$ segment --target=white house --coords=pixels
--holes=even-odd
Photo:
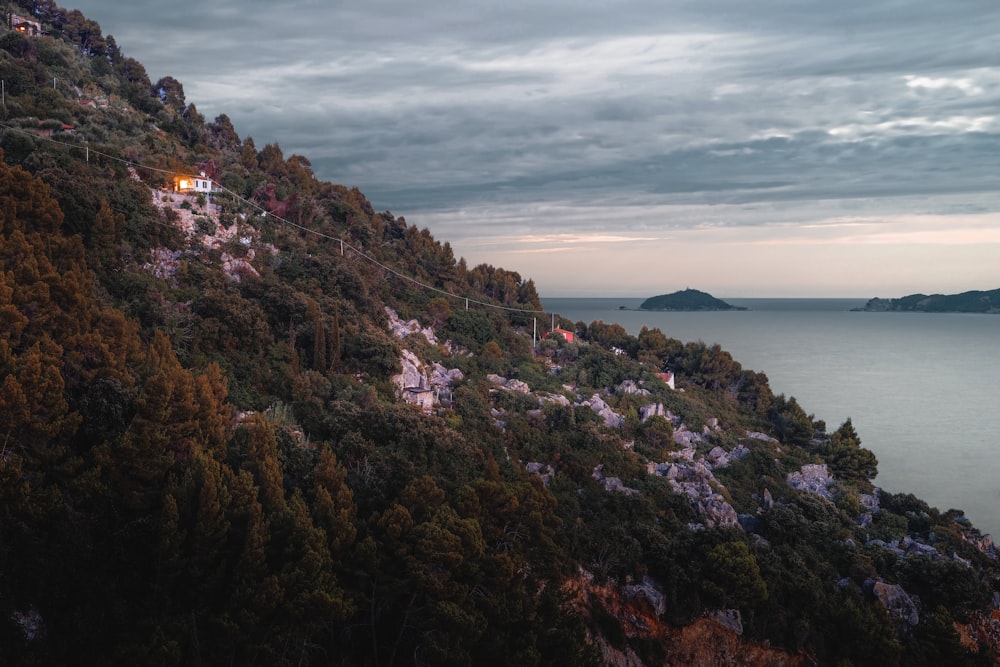
[[[10,17],[10,24],[11,28],[23,34],[34,36],[40,35],[42,31],[42,27],[39,22],[19,16],[13,13]]]
[[[183,193],[191,193],[189,192],[210,194],[215,190],[213,181],[205,176],[204,171],[198,176],[179,175],[174,177],[174,190]]]
[[[675,390],[675,384],[674,375],[671,371],[660,373],[656,373],[657,377],[667,384],[671,390]]]

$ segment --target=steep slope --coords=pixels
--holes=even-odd
[[[470,267],[430,234],[373,207],[358,189],[318,181],[305,158],[240,138],[225,115],[207,124],[170,76],[154,84],[92,21],[47,2],[24,3],[49,35],[0,34],[9,105],[3,125],[0,196],[0,661],[4,664],[602,664],[804,664],[989,664],[997,648],[997,550],[956,512],[942,513],[911,496],[884,494],[871,484],[878,467],[848,420],[832,432],[718,347],[669,339],[656,329],[632,337],[616,324],[556,322],[578,334],[576,341],[533,339],[534,318],[547,321],[531,280],[489,265]],[[203,173],[221,187],[210,196],[175,191],[174,176]],[[656,375],[668,368],[677,378],[676,393]],[[66,88],[38,88],[54,71]]]

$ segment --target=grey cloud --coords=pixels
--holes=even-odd
[[[87,0],[80,9],[117,37],[120,47],[144,63],[153,78],[169,74],[182,80],[189,100],[208,116],[227,112],[240,134],[310,157],[319,177],[362,187],[376,206],[411,218],[467,208],[574,202],[583,207],[698,204],[824,207],[831,199],[882,210],[880,199],[893,198],[924,211],[958,210],[951,196],[968,196],[970,210],[991,210],[1000,121],[983,121],[982,128],[955,118],[995,116],[1000,94],[999,8],[994,1],[805,3],[788,1],[705,0],[698,3],[627,1],[611,4],[568,2],[295,2],[282,4],[218,0],[207,5],[181,0],[168,5],[122,5],[105,0]],[[907,86],[907,76],[973,80],[975,93],[955,87]],[[768,224],[767,215],[753,212],[731,224]],[[553,216],[522,226],[550,228],[563,224]]]

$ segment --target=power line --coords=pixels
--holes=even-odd
[[[465,302],[466,308],[471,304],[503,311],[528,314],[543,314],[547,311],[497,305],[468,297],[460,296],[425,283],[381,262],[343,239],[299,224],[276,215],[264,209],[261,205],[238,194],[221,185],[221,183],[216,183],[219,190],[230,195],[235,199],[259,211],[265,218],[270,217],[284,224],[313,235],[340,243],[342,256],[346,248],[364,260],[402,279],[410,282],[426,290]],[[85,144],[88,164],[91,153],[123,164],[132,168],[139,168],[154,172],[198,178],[196,175],[179,173],[175,170],[168,170],[146,165],[98,151]],[[28,135],[34,139],[40,139],[72,149],[80,146],[37,134],[18,127],[0,123],[0,128]]]

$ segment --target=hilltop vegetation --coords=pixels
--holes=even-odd
[[[632,336],[616,324],[555,321],[577,337],[533,342],[533,318],[547,322],[532,280],[493,265],[468,266],[452,249],[388,211],[378,212],[358,189],[317,180],[306,158],[239,136],[226,115],[206,122],[170,76],[155,83],[91,20],[44,1],[13,7],[40,22],[49,34],[34,38],[0,29],[0,74],[7,83],[0,182],[0,664],[521,665],[692,664],[725,646],[732,664],[992,664],[998,583],[997,550],[956,511],[941,512],[912,496],[885,494],[872,485],[878,464],[848,420],[832,430],[716,345],[679,341],[654,328]],[[225,188],[209,197],[172,192],[173,175],[204,171]],[[406,403],[404,390],[437,392],[427,409]],[[679,391],[671,391],[657,374],[670,369]]]
[[[646,299],[639,307],[642,310],[684,311],[747,310],[742,307],[736,307],[703,291],[687,288],[687,289]]]
[[[887,299],[877,298],[870,299],[862,310],[873,312],[884,312],[888,311],[905,312],[936,312],[940,313],[949,312],[972,313],[1000,313],[1000,289],[988,291],[971,291],[950,295],[934,294],[936,295],[914,294],[898,298]]]

